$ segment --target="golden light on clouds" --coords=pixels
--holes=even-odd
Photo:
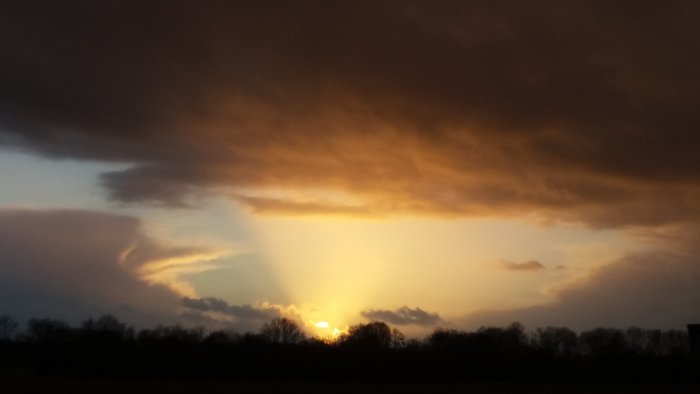
[[[171,297],[209,295],[243,305],[294,305],[295,312],[310,329],[332,331],[361,319],[362,311],[426,310],[449,317],[482,308],[507,309],[550,303],[565,293],[545,290],[613,261],[630,271],[636,264],[626,256],[649,251],[644,234],[653,234],[658,250],[666,252],[697,244],[700,215],[700,111],[696,110],[700,88],[700,62],[697,47],[699,5],[691,2],[648,2],[630,7],[593,1],[553,7],[545,3],[435,2],[313,3],[212,2],[205,7],[194,1],[169,3],[165,19],[161,7],[99,2],[46,6],[39,2],[17,2],[0,14],[0,54],[0,149],[30,155],[9,166],[0,156],[0,184],[13,185],[13,192],[0,194],[0,208],[25,203],[24,195],[33,194],[43,207],[79,206],[126,217],[105,220],[126,223],[130,237],[91,233],[97,241],[120,238],[107,250],[119,267]],[[213,247],[162,247],[148,229],[157,222],[182,245],[201,244]],[[222,215],[209,202],[223,199],[237,215]],[[626,277],[615,270],[601,269],[595,280]],[[246,256],[229,257],[215,245],[246,251]],[[683,257],[677,264],[690,274],[694,267]],[[664,229],[677,226],[682,231],[661,238]],[[60,163],[73,162],[61,171],[44,171]],[[101,163],[88,173],[80,169],[87,163]],[[77,215],[63,212],[61,222]]]
[[[637,246],[636,241],[617,231],[601,232],[570,225],[544,226],[538,223],[506,220],[446,220],[419,218],[397,218],[378,220],[335,218],[279,218],[250,216],[250,223],[271,271],[289,296],[291,302],[301,306],[301,314],[316,330],[318,322],[327,321],[330,327],[342,327],[361,319],[358,312],[370,308],[392,309],[405,305],[416,305],[451,316],[482,308],[516,308],[552,301],[550,294],[543,289],[576,274],[593,261],[602,261]],[[503,270],[497,263],[503,259],[516,262],[541,261],[541,269],[531,274]],[[575,251],[586,250],[586,261],[582,261]]]
[[[212,262],[223,256],[223,253],[197,253],[195,254],[178,256],[148,261],[135,268],[135,272],[141,279],[149,283],[161,284],[166,286],[182,296],[187,297],[197,297],[198,295],[194,288],[183,276],[217,269],[219,266]]]

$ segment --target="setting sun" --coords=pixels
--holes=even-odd
[[[107,312],[139,330],[168,325],[255,333],[271,322],[293,321],[305,337],[333,341],[364,323],[385,322],[409,338],[420,338],[439,329],[475,329],[519,322],[527,327],[566,327],[577,331],[599,326],[680,329],[700,319],[699,253],[700,229],[700,111],[695,111],[700,82],[697,35],[700,2],[649,2],[633,7],[581,0],[559,4],[409,1],[355,2],[282,2],[150,0],[142,2],[24,1],[2,1],[0,45],[0,311],[22,323],[41,316],[80,325],[84,318]]]
[[[387,0],[379,1],[111,0],[0,0],[0,376],[38,382],[40,388],[86,378],[89,387],[112,378],[155,387],[152,381],[189,392],[206,391],[223,383],[241,391],[346,391],[346,381],[364,381],[378,391],[481,391],[482,383],[503,380],[509,388],[542,381],[547,392],[571,383],[649,383],[700,384],[700,111],[696,110],[700,88],[700,1],[473,1]],[[517,392],[543,391],[531,385]],[[452,387],[464,380],[477,386]]]
[[[328,322],[324,321],[320,321],[315,324],[315,326],[318,328],[325,329],[329,328],[329,326]]]

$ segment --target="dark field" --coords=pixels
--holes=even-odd
[[[381,322],[357,325],[333,343],[305,337],[289,320],[272,321],[280,325],[265,325],[259,334],[212,331],[175,326],[136,331],[110,317],[103,317],[97,321],[89,320],[80,329],[47,319],[30,321],[27,331],[0,343],[0,393],[294,393],[680,393],[700,393],[700,369],[693,342],[681,331],[597,329],[578,334],[565,328],[549,328],[527,333],[517,322],[505,328],[488,327],[472,332],[437,330],[422,340],[408,340],[398,331]]]
[[[696,385],[593,385],[510,383],[482,383],[454,382],[436,383],[364,382],[298,382],[234,381],[190,381],[86,380],[47,379],[2,379],[3,393],[200,393],[204,394],[229,393],[333,393],[342,394],[359,393],[518,393],[690,393],[700,393],[700,386]]]

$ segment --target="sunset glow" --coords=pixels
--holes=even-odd
[[[318,328],[325,329],[329,328],[329,326],[328,322],[322,321],[320,322],[318,322],[314,325]]]
[[[580,330],[596,326],[678,328],[700,317],[700,265],[697,260],[700,231],[700,112],[696,110],[700,85],[697,37],[698,4],[641,4],[633,12],[618,5],[584,1],[563,5],[475,2],[234,2],[69,2],[59,7],[43,1],[14,2],[0,12],[0,201],[0,311],[25,320],[39,315],[79,322],[85,317],[111,313],[140,328],[166,324],[257,332],[266,322],[283,317],[297,322],[310,337],[336,338],[355,324],[382,321],[415,338],[440,328],[474,328],[520,321],[528,327],[565,326]]]

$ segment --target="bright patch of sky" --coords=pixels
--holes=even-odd
[[[98,183],[100,173],[126,168],[126,164],[47,160],[18,153],[0,153],[0,208],[67,208],[95,210],[126,214],[142,218],[146,232],[165,242],[213,246],[228,252],[216,262],[218,269],[189,275],[183,279],[189,282],[199,295],[223,298],[234,304],[263,302],[303,305],[314,311],[333,310],[346,325],[357,321],[361,310],[368,308],[393,308],[405,305],[420,307],[443,314],[459,314],[473,309],[518,307],[547,301],[546,287],[640,247],[639,242],[619,231],[596,231],[573,225],[542,225],[523,221],[499,219],[449,220],[410,217],[375,220],[336,218],[274,218],[247,213],[230,201],[214,197],[203,200],[196,209],[171,209],[112,203]],[[540,261],[546,268],[535,272],[514,272],[501,269],[503,261],[520,263],[532,260]]]
[[[57,208],[88,209],[105,210],[110,208],[110,204],[105,198],[105,193],[97,183],[99,173],[126,168],[125,164],[109,164],[94,162],[84,162],[69,160],[48,160],[20,153],[10,152],[0,152],[0,207]]]

